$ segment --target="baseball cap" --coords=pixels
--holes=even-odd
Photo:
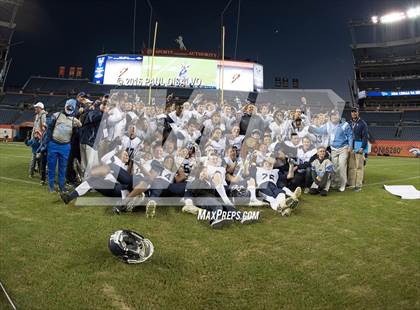
[[[41,102],[37,102],[34,106],[34,108],[38,107],[42,109],[44,109],[44,104]]]
[[[357,107],[353,107],[351,110],[351,112],[359,112],[359,109]]]
[[[77,97],[80,97],[87,98],[87,94],[86,93],[82,91],[83,92],[79,92],[77,95]]]

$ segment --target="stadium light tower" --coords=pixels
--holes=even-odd
[[[415,18],[420,16],[420,6],[414,8],[408,9],[406,14],[408,18]]]
[[[392,12],[385,15],[379,17],[377,16],[372,16],[371,19],[371,23],[376,24],[380,22],[382,24],[390,24],[398,22],[407,19],[414,19],[420,17],[420,6],[416,6],[418,7],[411,8],[404,12],[402,11],[396,12]]]
[[[15,44],[11,43],[12,39],[16,26],[15,20],[18,9],[23,3],[23,0],[0,0],[0,10],[1,14],[0,19],[0,92],[3,92],[6,79],[10,66],[11,62],[8,58],[10,47]]]

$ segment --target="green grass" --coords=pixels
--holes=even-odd
[[[366,175],[366,185],[361,192],[332,193],[326,198],[304,196],[297,214],[289,218],[281,218],[268,209],[263,209],[261,221],[253,225],[243,226],[237,224],[220,231],[213,231],[205,223],[197,222],[194,216],[181,213],[179,208],[158,208],[156,218],[148,221],[142,212],[113,217],[109,207],[77,207],[62,204],[57,195],[50,194],[34,180],[27,179],[27,169],[31,150],[23,145],[0,145],[0,278],[20,309],[240,309],[248,308],[273,309],[285,308],[352,309],[420,309],[420,201],[404,201],[385,192],[383,184],[412,184],[420,188],[420,160],[399,158],[369,158]],[[133,229],[148,237],[155,244],[155,253],[149,262],[138,265],[125,265],[108,253],[107,243],[110,233],[121,228]],[[8,309],[5,297],[0,293],[0,309]],[[411,177],[404,181],[391,181]]]

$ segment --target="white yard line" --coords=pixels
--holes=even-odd
[[[378,167],[385,168],[392,168],[398,166],[409,166],[413,165],[414,167],[413,163],[398,163],[392,164],[393,163],[384,164],[373,164],[369,165],[369,162],[365,168],[367,169],[370,168],[380,168]],[[420,169],[420,160],[418,164],[418,165]]]
[[[31,184],[31,185],[35,184],[38,185],[38,183],[30,181],[19,179],[11,178],[0,176],[0,179],[3,180],[8,181],[19,182],[27,184]]]
[[[0,153],[0,157],[1,156],[5,157],[10,158],[8,157],[13,158],[20,158],[31,159],[31,156],[13,155],[15,154],[4,154]]]
[[[0,143],[0,146],[5,146],[9,147],[11,146],[24,147],[28,147],[23,143]]]
[[[396,179],[381,181],[382,182],[370,183],[362,186],[365,187],[375,185],[383,185],[389,182],[393,182],[400,181],[416,179],[420,178],[420,176],[412,176],[414,177],[410,177],[401,179]]]

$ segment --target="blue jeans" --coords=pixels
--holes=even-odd
[[[53,141],[48,142],[48,153],[47,157],[48,163],[48,179],[49,187],[50,191],[54,191],[54,184],[57,164],[58,161],[58,179],[59,189],[62,190],[64,189],[65,177],[70,150],[70,144],[60,144]]]

